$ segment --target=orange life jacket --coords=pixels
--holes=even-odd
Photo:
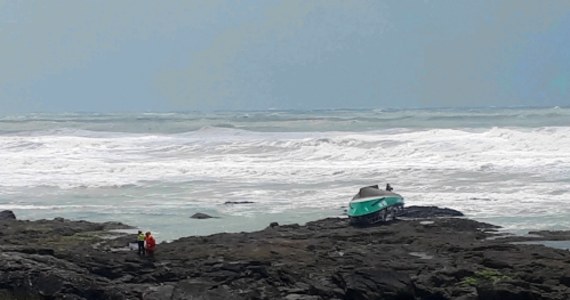
[[[151,235],[145,238],[146,245],[145,249],[153,251],[156,245],[156,242],[153,236]]]

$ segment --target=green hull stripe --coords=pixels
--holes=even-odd
[[[357,217],[362,216],[376,212],[388,207],[393,206],[404,203],[403,198],[396,196],[383,196],[376,199],[372,199],[368,201],[362,202],[350,203],[349,206],[348,213],[347,211],[349,217]]]

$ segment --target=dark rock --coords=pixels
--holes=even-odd
[[[46,255],[50,255],[53,256],[54,254],[54,250],[49,248],[25,248],[21,249],[18,249],[18,252],[30,254]]]
[[[184,300],[188,299],[205,300],[233,299],[238,300],[242,299],[240,296],[230,292],[228,289],[221,286],[212,288],[212,282],[202,282],[195,280],[190,280],[184,281],[178,283],[174,288],[171,299],[174,300]]]
[[[214,217],[204,213],[195,213],[195,214],[190,217],[190,218],[197,219],[203,219],[216,218],[218,217]]]
[[[465,216],[459,211],[447,208],[441,208],[434,206],[408,206],[410,207],[405,207],[404,211],[401,215],[402,217],[411,218],[426,218],[447,217],[458,217]]]
[[[35,281],[34,285],[40,295],[45,296],[53,296],[63,288],[64,280],[58,276],[51,274],[47,274],[41,273]]]
[[[149,288],[143,293],[143,297],[142,298],[146,300],[171,300],[174,288],[174,286],[169,284],[167,285],[157,286],[153,286]]]
[[[279,223],[277,222],[271,222],[269,226],[272,228],[274,227],[278,227],[279,225]]]
[[[364,227],[351,227],[347,218],[329,218],[301,224],[278,225],[275,221],[266,229],[249,233],[227,233],[196,237],[185,237],[169,243],[161,243],[154,257],[140,257],[133,251],[127,251],[125,244],[133,238],[132,234],[107,240],[111,227],[126,225],[67,220],[12,221],[3,223],[0,247],[0,299],[70,299],[74,300],[97,299],[105,300],[126,299],[164,300],[179,299],[382,299],[464,300],[487,299],[570,299],[570,252],[537,245],[512,244],[510,239],[492,239],[496,234],[487,230],[491,225],[463,218],[434,218],[429,221],[410,219]]]
[[[227,201],[223,204],[249,204],[255,203],[256,202],[248,201]]]
[[[570,287],[570,274],[566,274],[562,276],[561,276],[559,280],[560,283],[568,287]]]
[[[538,235],[545,239],[550,240],[570,240],[570,231],[557,231],[545,230],[543,231],[531,231],[530,230],[529,235]]]
[[[346,293],[346,299],[415,299],[415,293],[414,286],[408,275],[387,269],[361,269],[356,272],[345,276],[343,276],[344,286]]]
[[[507,260],[500,260],[493,257],[488,256],[490,255],[485,255],[485,257],[481,262],[482,265],[489,268],[496,269],[512,268],[513,267],[512,263]]]
[[[511,284],[486,284],[477,287],[477,291],[479,299],[492,300],[527,300],[546,299],[550,299],[542,297],[539,293],[535,292],[515,286]]]
[[[16,220],[16,217],[14,213],[10,210],[3,210],[5,211],[0,211],[0,221],[3,220]]]
[[[53,232],[56,234],[64,236],[71,236],[77,233],[79,231],[75,228],[71,227],[67,227],[63,226],[65,227],[60,227],[54,228]]]

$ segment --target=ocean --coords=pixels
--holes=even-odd
[[[153,232],[159,241],[169,241],[182,236],[260,230],[275,222],[282,224],[302,223],[322,218],[343,216],[349,201],[361,186],[390,183],[405,199],[407,205],[434,205],[460,210],[468,217],[502,226],[505,231],[516,233],[546,229],[570,229],[570,108],[552,107],[548,108],[511,108],[277,111],[191,113],[81,113],[6,115],[0,116],[0,210],[13,210],[19,219],[48,219],[59,217],[92,221],[119,221]],[[218,218],[203,220],[190,219],[198,211]],[[229,201],[254,203],[224,204]]]

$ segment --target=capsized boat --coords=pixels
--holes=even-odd
[[[386,221],[390,218],[395,219],[397,215],[403,211],[404,203],[404,199],[401,195],[388,191],[380,189],[378,185],[362,187],[349,203],[349,208],[347,212],[352,224],[373,224],[382,221]]]

